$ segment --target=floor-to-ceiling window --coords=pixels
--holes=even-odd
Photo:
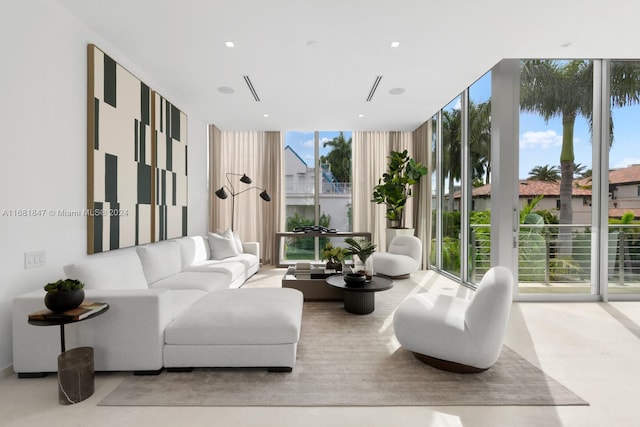
[[[432,116],[432,235],[430,265],[435,269],[459,277],[462,282],[473,286],[492,262],[512,267],[517,280],[516,298],[527,300],[554,300],[636,299],[640,293],[640,157],[636,147],[640,132],[640,61],[604,60],[505,60]]]
[[[518,273],[519,293],[591,293],[592,197],[591,175],[593,154],[591,124],[593,113],[593,60],[522,60],[520,80],[519,173],[519,196]]]
[[[461,276],[461,258],[460,235],[461,231],[460,202],[460,183],[462,168],[462,156],[461,99],[459,95],[447,105],[441,112],[442,139],[441,144],[442,149],[441,164],[442,169],[440,187],[441,185],[441,213],[442,235],[441,253],[443,270],[457,277]]]
[[[491,74],[490,71],[468,88],[468,125],[467,129],[468,159],[468,178],[464,184],[466,191],[464,195],[467,199],[467,212],[463,213],[467,216],[467,236],[469,251],[468,259],[467,280],[471,283],[477,284],[482,276],[490,267],[490,202],[491,168]]]
[[[607,275],[608,281],[608,293],[612,296],[640,293],[640,152],[638,148],[640,136],[640,61],[610,61],[609,74],[610,78],[611,136],[608,158],[608,237],[607,241],[608,255]]]
[[[302,132],[292,131],[285,134],[285,163],[286,231],[292,231],[297,227],[311,226],[316,225],[340,231],[352,231],[351,212],[351,185],[352,179],[351,132],[333,131]],[[284,261],[307,260],[320,260],[320,250],[331,240],[329,236],[320,238],[306,237],[301,233],[301,237],[288,237],[283,245],[284,251],[283,257]],[[334,245],[342,239],[335,239]]]
[[[439,119],[438,121],[439,113],[431,117],[431,167],[430,171],[431,179],[431,240],[430,257],[429,262],[432,268],[439,268],[441,257],[440,244],[441,238],[439,235],[440,225],[439,206],[440,196],[442,189],[438,184],[438,174],[440,171],[439,162],[439,154],[441,151],[439,148]]]

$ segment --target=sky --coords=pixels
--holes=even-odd
[[[312,167],[314,163],[314,132],[288,131],[285,135],[285,146],[288,145],[306,162],[308,166]],[[319,152],[320,156],[328,154],[331,149],[330,147],[323,148],[323,142],[329,141],[338,136],[340,131],[319,131]],[[345,139],[348,140],[352,135],[352,131],[343,131]]]
[[[537,114],[521,113],[519,127],[519,175],[521,179],[526,179],[533,168],[537,166],[555,166],[559,168],[562,139],[562,129],[561,118],[553,118],[547,122]],[[637,141],[640,133],[640,105],[614,109],[612,115],[614,126],[614,139],[610,154],[609,168],[613,169],[625,167],[635,164],[640,164],[640,152]],[[588,122],[584,117],[577,117],[574,130],[574,163],[583,165],[588,169],[592,169],[592,150],[591,137]],[[314,151],[313,153],[314,132],[286,132],[285,144],[291,146],[309,165],[313,165]],[[491,93],[491,75],[487,73],[470,86],[469,94],[471,101],[477,104],[489,100]],[[320,155],[327,154],[330,148],[323,148],[322,143],[338,135],[339,131],[321,131],[319,135],[320,139]],[[445,108],[460,108],[459,97],[450,102]],[[345,129],[345,139],[351,137],[352,133]]]

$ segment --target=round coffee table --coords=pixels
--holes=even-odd
[[[375,292],[387,290],[393,288],[393,280],[379,276],[373,276],[372,280],[361,285],[354,286],[346,284],[342,275],[337,274],[331,276],[326,279],[327,284],[344,290],[344,307],[346,311],[355,314],[369,314],[375,310]]]

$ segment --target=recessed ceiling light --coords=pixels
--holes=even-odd
[[[359,118],[363,118],[364,116],[364,114],[359,114],[358,116]]]
[[[263,117],[268,118],[269,116],[269,114],[264,114]]]
[[[224,86],[221,86],[216,89],[221,93],[226,94],[232,94],[235,92],[233,88],[228,87]]]
[[[405,91],[405,89],[403,88],[394,88],[390,90],[389,89],[389,94],[394,95],[399,95],[404,93]]]
[[[398,41],[392,41],[390,45],[391,48],[396,48],[400,46],[400,42]]]
[[[229,48],[231,48],[235,47],[235,45],[233,41],[225,41],[225,46]]]

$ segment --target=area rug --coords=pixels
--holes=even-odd
[[[395,307],[410,293],[425,291],[424,282],[408,279],[395,282],[394,289],[376,294],[376,310],[370,315],[356,315],[345,312],[341,302],[306,302],[304,306],[301,337],[298,348],[297,361],[292,373],[270,373],[263,369],[198,368],[191,372],[164,372],[157,376],[132,376],[127,378],[111,393],[101,401],[100,405],[125,406],[393,406],[500,405],[588,405],[584,400],[510,349],[505,346],[496,366],[480,374],[458,374],[441,371],[420,362],[409,352],[399,347],[392,330],[392,317]]]

